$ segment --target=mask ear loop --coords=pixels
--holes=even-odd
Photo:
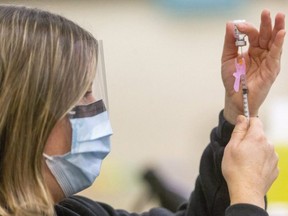
[[[107,89],[106,71],[105,64],[104,55],[103,42],[102,40],[98,40],[98,58],[96,74],[93,84],[92,89],[93,87],[93,94],[95,97],[97,101],[102,99],[104,102],[106,109],[109,110],[108,96]]]

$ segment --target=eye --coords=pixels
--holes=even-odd
[[[80,100],[80,104],[85,105],[87,105],[96,101],[92,91],[88,90],[84,95],[81,101]]]
[[[92,91],[87,91],[84,96],[84,98],[86,98],[92,96]]]
[[[89,90],[88,90],[79,101],[75,106],[78,107],[76,106],[81,106],[90,104],[96,101],[96,100],[93,95],[93,92]]]

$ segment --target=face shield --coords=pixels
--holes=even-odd
[[[103,55],[103,45],[101,40],[99,46],[98,64],[95,79],[92,86],[92,93],[88,92],[83,98],[87,97],[87,101],[75,106],[69,114],[69,119],[72,130],[71,139],[71,150],[65,154],[57,155],[51,155],[43,154],[47,165],[60,186],[66,197],[67,197],[79,192],[92,185],[98,175],[99,175],[102,162],[110,151],[110,137],[112,134],[112,129],[107,111],[108,107],[107,87],[106,86],[105,67]]]
[[[92,86],[91,91],[89,90],[81,100],[69,113],[70,118],[77,118],[90,117],[109,110],[108,101],[107,87],[106,76],[104,56],[103,44],[102,40],[98,40],[98,58],[95,78],[94,78]]]
[[[98,58],[96,74],[95,78],[93,82],[92,88],[93,96],[95,97],[96,101],[103,100],[105,106],[107,110],[109,110],[108,97],[107,91],[107,87],[106,74],[104,57],[103,42],[104,41],[100,40],[98,42]]]

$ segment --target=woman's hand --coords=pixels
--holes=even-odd
[[[254,117],[258,115],[258,111],[261,105],[264,101],[268,93],[280,70],[280,62],[285,33],[284,26],[285,28],[285,15],[282,13],[278,13],[275,18],[275,23],[272,29],[272,22],[270,17],[270,13],[268,10],[264,10],[261,15],[261,23],[259,32],[252,24],[246,23],[236,24],[239,31],[247,35],[250,44],[247,52],[243,53],[246,63],[246,80],[249,92],[248,96],[250,116]],[[235,124],[237,116],[243,114],[243,110],[242,93],[234,91],[233,87],[235,79],[233,74],[236,70],[235,65],[235,58],[239,57],[238,49],[235,45],[234,28],[234,23],[228,22],[226,28],[226,34],[222,57],[222,79],[226,90],[225,101],[224,116],[230,123]]]
[[[274,150],[274,146],[269,142],[267,140],[264,133],[261,121],[257,118],[250,118],[250,126],[245,116],[239,116],[237,119],[237,123],[233,132],[230,140],[225,149],[222,164],[222,172],[228,186],[231,204],[246,203],[256,205],[263,208],[265,207],[264,198],[265,195],[278,175],[278,157]]]

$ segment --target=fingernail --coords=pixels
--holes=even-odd
[[[243,30],[245,25],[244,23],[240,23],[236,25],[237,27],[238,28],[239,28]]]

